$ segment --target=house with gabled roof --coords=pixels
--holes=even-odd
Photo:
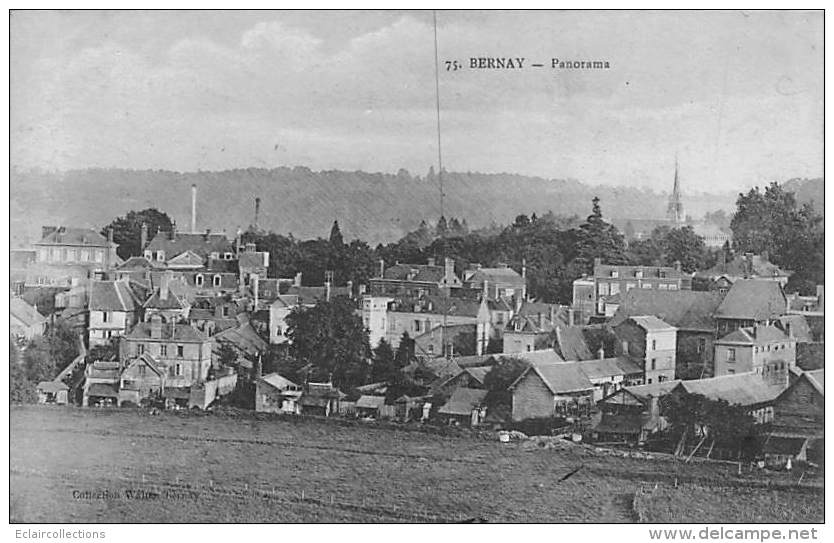
[[[757,325],[740,328],[715,341],[715,361],[716,375],[728,375],[753,372],[759,374],[769,371],[781,370],[785,372],[796,365],[796,340],[789,329],[788,333],[774,325]]]
[[[677,329],[654,315],[634,315],[624,320],[613,328],[620,343],[615,351],[619,355],[625,355],[640,361],[644,371],[645,383],[650,384],[674,379],[676,374],[676,341]]]
[[[117,338],[130,330],[139,319],[142,302],[131,287],[129,279],[111,281],[91,280],[90,285],[89,299],[88,306],[89,310],[88,337],[90,347],[97,345],[108,345],[113,338]]]
[[[120,376],[118,394],[118,406],[128,403],[138,407],[145,400],[155,398],[160,399],[166,386],[166,372],[159,362],[149,353],[145,352],[137,357],[127,360],[124,365]]]
[[[650,384],[624,387],[611,392],[597,402],[601,415],[600,420],[592,431],[595,441],[643,443],[653,433],[664,430],[668,425],[663,417],[663,400],[681,381],[675,380]]]
[[[384,261],[380,261],[380,276],[369,279],[369,295],[376,296],[405,297],[415,297],[445,295],[451,295],[453,291],[463,288],[463,283],[455,272],[453,259],[445,257],[443,265],[436,265],[434,257],[429,259],[427,264],[403,264],[397,263],[393,266],[384,269]]]
[[[755,418],[757,423],[767,423],[773,420],[773,405],[775,400],[787,387],[787,377],[749,373],[725,375],[706,379],[681,381],[669,394],[696,394],[712,400],[725,401],[729,404],[744,407]]]
[[[505,264],[496,267],[483,267],[477,264],[463,273],[463,284],[471,289],[482,290],[489,300],[509,299],[516,298],[520,300],[526,299],[526,274],[523,268],[521,274]]]
[[[504,329],[503,334],[503,352],[508,353],[514,353],[527,352],[551,348],[554,342],[555,329],[568,324],[567,314],[561,305],[527,301],[521,302]]]
[[[811,461],[820,464],[824,463],[824,421],[825,417],[824,396],[824,369],[804,372],[773,401],[773,419],[770,433],[764,447],[766,457],[784,463],[788,458]]]
[[[715,316],[717,335],[721,337],[742,327],[750,327],[756,324],[769,324],[788,312],[787,298],[780,284],[776,281],[753,279],[740,279],[733,284],[716,310]]]
[[[454,390],[448,401],[438,409],[438,415],[450,423],[454,423],[466,425],[474,427],[480,425],[486,417],[487,413],[487,408],[485,402],[487,391],[485,390],[465,388],[461,387]]]
[[[150,354],[158,363],[158,367],[166,373],[166,387],[185,388],[200,384],[207,380],[212,361],[213,340],[187,324],[176,323],[172,320],[163,321],[161,315],[153,314],[148,321],[136,324],[132,330],[123,336],[120,345],[120,359],[123,363],[146,353]]]
[[[723,295],[715,291],[706,292],[702,291],[678,290],[674,291],[664,290],[633,289],[625,293],[620,293],[621,300],[616,312],[608,324],[612,327],[616,327],[631,316],[653,315],[676,328],[676,377],[692,376],[707,377],[714,375],[714,366],[713,361],[715,334],[715,314],[723,299]]]
[[[106,237],[92,228],[43,226],[42,231],[42,238],[33,244],[36,253],[35,262],[28,266],[26,284],[74,286],[86,283],[87,280],[115,267],[122,262],[115,252],[119,245],[112,240],[112,229]]]
[[[165,232],[159,231],[145,248],[143,256],[151,261],[166,263],[188,252],[195,254],[205,262],[210,258],[232,260],[236,259],[236,252],[233,244],[224,233],[213,233],[209,230],[204,233]]]
[[[532,364],[508,387],[512,394],[512,420],[519,421],[531,418],[543,418],[576,414],[583,410],[588,411],[593,403],[594,386],[582,370],[579,362],[553,362],[555,363]]]
[[[47,319],[39,313],[37,309],[18,296],[10,298],[10,334],[22,340],[30,340],[34,337],[43,334],[45,330]]]
[[[730,259],[722,250],[719,254],[720,261],[708,270],[696,272],[693,277],[693,284],[697,284],[700,289],[721,291],[725,294],[738,279],[754,279],[774,281],[784,287],[791,275],[790,271],[785,270],[770,262],[766,251],[761,254],[746,253],[738,255],[730,255]]]
[[[266,412],[292,414],[300,414],[299,401],[303,391],[303,387],[277,373],[271,373],[255,379],[255,411],[260,412]]]
[[[166,272],[159,277],[159,286],[153,290],[152,294],[143,304],[144,319],[148,321],[152,315],[160,315],[165,322],[173,322],[185,320],[189,317],[191,304],[187,296],[186,289],[180,282],[175,281],[172,273]]]

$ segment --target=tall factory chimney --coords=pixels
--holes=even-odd
[[[192,184],[191,189],[192,194],[191,215],[191,233],[196,233],[196,210],[197,192],[197,188],[196,184]]]
[[[256,232],[259,228],[259,213],[261,198],[256,196],[255,201],[254,223],[253,225]]]

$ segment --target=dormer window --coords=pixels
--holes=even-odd
[[[165,259],[165,252],[162,250],[158,250],[156,253],[156,260],[159,261],[164,261]]]
[[[220,287],[221,285],[221,275],[217,274],[215,274],[212,279],[212,283],[214,287]]]
[[[145,250],[144,253],[144,258],[146,258],[148,260],[153,260],[153,252],[150,250]]]
[[[230,252],[226,252],[223,257],[227,260],[232,260],[234,255]]]
[[[210,254],[210,258],[213,259],[219,259],[219,252],[213,252]]]
[[[610,277],[614,278],[618,278],[619,274],[618,270],[611,270],[610,275]]]

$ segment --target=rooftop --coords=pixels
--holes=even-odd
[[[653,315],[679,329],[689,331],[710,331],[714,330],[713,317],[723,298],[720,293],[712,291],[704,292],[685,290],[668,291],[652,289],[630,289],[626,294],[620,293],[621,299],[617,311],[610,322],[610,326],[616,326],[628,318],[635,315]]]
[[[482,390],[459,387],[454,390],[449,400],[437,411],[441,414],[465,416],[470,415],[473,409],[479,408],[483,405],[487,392],[486,390]]]
[[[772,320],[786,313],[787,301],[779,282],[768,280],[757,280],[739,279],[733,284],[716,311],[716,317],[730,319],[741,319],[759,321]]]
[[[744,374],[726,375],[706,379],[686,381],[681,381],[678,385],[690,394],[699,394],[713,400],[723,400],[732,405],[751,406],[773,401],[784,389],[784,387],[767,384],[762,376],[754,373],[742,373]]]
[[[176,342],[204,343],[212,340],[199,331],[187,324],[173,323],[160,323],[161,336],[158,340]],[[128,339],[139,340],[151,339],[152,322],[140,322],[128,333],[124,337]]]
[[[126,281],[103,281],[93,280],[90,284],[89,309],[97,311],[110,311],[131,312],[136,310],[142,303]]]
[[[50,232],[33,245],[64,245],[102,247],[116,247],[116,244],[108,242],[107,238],[98,232],[90,228],[85,228],[67,227],[61,226]]]
[[[758,326],[741,328],[728,334],[716,341],[717,344],[732,343],[740,343],[754,345],[759,345],[779,341],[786,341],[790,339],[788,335],[780,329],[774,326],[766,326],[762,325]]]
[[[164,251],[166,259],[170,259],[187,251],[190,251],[205,259],[214,252],[221,254],[234,252],[234,248],[230,240],[222,233],[184,233],[178,232],[172,235],[167,232],[158,232],[144,250],[154,251]]]
[[[47,319],[37,311],[37,309],[19,297],[10,298],[10,315],[16,318],[26,326],[32,326],[44,323]]]
[[[641,328],[649,332],[658,331],[664,331],[675,330],[677,329],[664,321],[653,315],[643,315],[641,316],[632,316],[627,320],[630,320],[636,324]]]

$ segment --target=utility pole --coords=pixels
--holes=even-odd
[[[441,134],[440,100],[439,85],[439,60],[437,30],[437,23],[436,10],[433,11],[434,45],[436,105],[437,150],[438,154],[438,177],[440,197],[440,214],[445,222],[443,175],[442,157]],[[446,333],[449,303],[444,303],[443,308],[443,320],[441,328],[441,336],[442,354],[448,358],[446,340]],[[446,227],[441,232],[441,238],[442,256],[444,260],[444,268],[445,270],[446,248]],[[448,296],[451,296],[450,286],[447,283],[446,288],[449,289]]]

